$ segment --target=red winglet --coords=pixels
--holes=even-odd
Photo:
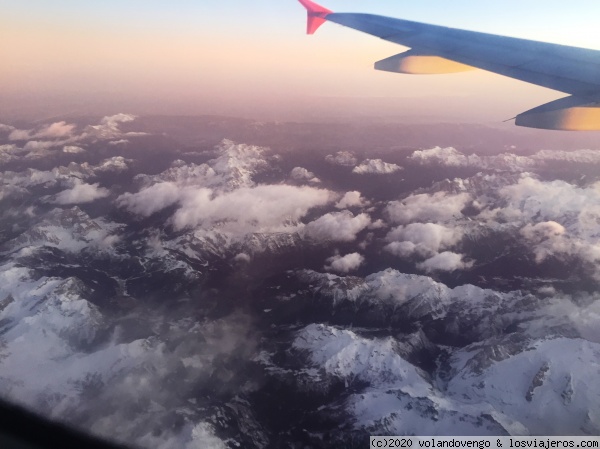
[[[307,34],[314,34],[319,27],[326,21],[326,16],[333,12],[315,3],[310,0],[298,0],[307,10]]]

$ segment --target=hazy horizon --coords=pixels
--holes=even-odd
[[[107,114],[122,109],[138,114],[196,115],[201,114],[229,115],[260,119],[320,118],[335,115],[355,117],[365,114],[416,120],[461,121],[480,123],[498,123],[539,104],[558,98],[564,94],[481,71],[459,74],[419,77],[373,71],[373,62],[403,51],[402,47],[330,23],[323,26],[315,36],[305,36],[305,10],[294,0],[194,4],[182,0],[168,3],[131,1],[125,4],[109,1],[99,5],[65,0],[48,4],[38,0],[30,0],[16,4],[5,2],[0,23],[7,45],[0,46],[0,55],[5,62],[0,77],[4,89],[0,97],[2,120],[40,119],[67,114]],[[573,1],[566,10],[563,2],[546,2],[542,8],[513,0],[499,5],[478,5],[465,0],[454,3],[450,11],[441,0],[421,2],[367,2],[334,0],[323,3],[335,11],[367,12],[495,33],[589,47],[599,46],[600,34],[594,21],[600,6],[590,1]]]

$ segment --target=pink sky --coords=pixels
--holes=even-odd
[[[16,117],[48,114],[110,112],[123,109],[136,113],[201,114],[209,113],[288,119],[312,113],[326,116],[341,113],[430,116],[442,120],[460,120],[496,123],[539,104],[563,96],[559,93],[483,72],[428,76],[399,75],[375,71],[372,66],[375,61],[403,51],[402,47],[331,24],[324,25],[315,36],[304,36],[304,12],[300,6],[290,1],[294,19],[286,27],[272,18],[273,27],[255,30],[248,28],[170,26],[163,28],[145,26],[141,19],[131,27],[99,21],[77,21],[70,17],[61,18],[37,16],[25,22],[16,14],[0,20],[4,45],[0,46],[0,59],[6,62],[0,71],[2,111]]]

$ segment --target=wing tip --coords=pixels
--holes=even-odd
[[[332,11],[319,5],[314,2],[310,0],[299,0],[300,3],[306,8],[307,12],[307,34],[311,35],[315,33],[320,26],[326,21],[326,16],[332,12]]]

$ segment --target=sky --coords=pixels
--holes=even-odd
[[[366,114],[410,115],[427,118],[451,117],[475,121],[499,121],[563,94],[480,71],[438,76],[410,76],[373,71],[373,62],[405,50],[398,46],[328,22],[313,36],[305,36],[305,9],[295,0],[105,0],[98,2],[75,0],[0,0],[0,86],[0,113],[18,117],[93,112],[108,113],[124,108],[133,113],[207,113],[290,118],[292,112],[337,115],[359,110]],[[479,31],[600,49],[600,30],[597,26],[600,4],[597,0],[483,2],[474,0],[403,0],[387,1],[331,0],[322,4],[335,12],[366,12]]]

